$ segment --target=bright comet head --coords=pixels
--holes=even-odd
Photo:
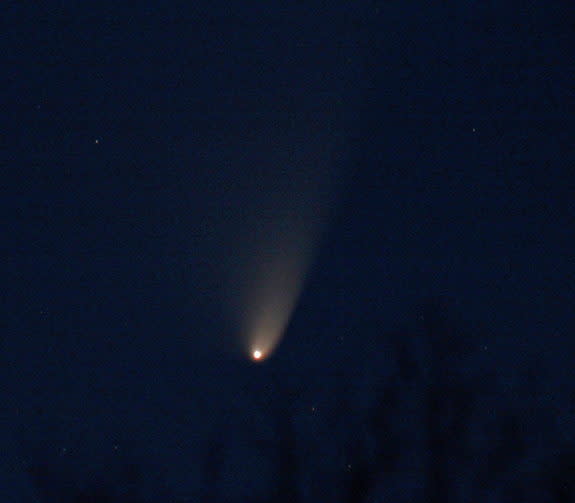
[[[254,360],[260,360],[262,357],[263,356],[261,351],[256,349],[256,350],[253,351],[252,355]]]

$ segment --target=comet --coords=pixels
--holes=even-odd
[[[228,305],[243,340],[246,353],[255,362],[262,361],[273,354],[285,333],[304,286],[310,267],[313,262],[337,195],[335,179],[337,172],[332,166],[332,157],[338,154],[331,152],[327,154],[312,152],[301,159],[297,158],[290,164],[305,165],[307,160],[310,168],[293,173],[284,169],[269,175],[267,191],[258,192],[261,202],[252,201],[255,217],[251,227],[246,224],[243,234],[238,240],[234,255],[234,274],[228,284],[231,285]]]
[[[345,166],[353,159],[357,136],[360,132],[364,97],[362,47],[361,40],[348,39],[347,26],[344,43],[335,60],[326,59],[322,49],[312,57],[305,48],[305,61],[316,59],[303,80],[300,66],[279,65],[264,81],[263,87],[252,93],[239,92],[230,96],[222,112],[233,103],[241,104],[238,112],[213,115],[221,121],[208,129],[204,136],[195,134],[190,146],[200,177],[194,187],[200,187],[199,210],[203,212],[197,242],[205,244],[210,256],[206,258],[206,285],[202,285],[219,304],[222,333],[235,337],[233,349],[252,362],[261,362],[272,357],[286,335],[342,192],[346,190]],[[355,32],[354,22],[350,17],[349,34]]]

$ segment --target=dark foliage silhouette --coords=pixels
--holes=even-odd
[[[489,372],[491,362],[482,363],[477,338],[450,317],[443,301],[433,300],[422,308],[423,329],[417,334],[398,333],[376,335],[374,345],[387,358],[368,383],[371,406],[360,408],[348,389],[333,389],[339,398],[322,420],[329,435],[321,441],[342,444],[338,447],[350,461],[348,469],[335,467],[330,474],[333,486],[343,490],[339,501],[351,503],[373,503],[381,501],[405,501],[426,503],[479,501],[494,502],[545,502],[568,503],[575,501],[575,448],[571,432],[560,431],[540,382],[548,377],[533,364],[521,368],[509,389],[503,389],[509,381],[505,373]],[[304,468],[301,448],[302,434],[296,415],[305,399],[305,390],[294,391],[273,373],[267,376],[268,388],[255,399],[270,424],[273,438],[259,436],[257,429],[246,430],[251,445],[267,459],[274,473],[269,499],[255,498],[251,500],[284,503],[315,501],[323,489],[302,490]],[[29,474],[43,503],[127,503],[178,502],[159,478],[150,476],[155,470],[142,463],[127,463],[108,467],[109,473],[93,474],[77,481],[55,462],[29,463]],[[202,476],[196,499],[205,503],[220,503],[224,501],[220,490],[227,453],[226,423],[215,423],[202,458],[198,460]],[[336,432],[351,429],[347,437]]]
[[[82,481],[71,479],[65,474],[60,473],[55,466],[44,464],[37,464],[29,467],[29,473],[39,495],[44,503],[146,503],[156,501],[162,501],[168,503],[177,503],[162,483],[150,484],[150,480],[155,478],[151,471],[144,472],[139,466],[130,463],[117,469],[110,468],[110,473],[103,473],[99,476],[91,477],[89,481]]]

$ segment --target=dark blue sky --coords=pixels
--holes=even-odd
[[[386,331],[422,329],[421,305],[436,297],[484,350],[481,357],[496,374],[539,355],[555,386],[568,386],[566,363],[574,349],[574,189],[572,10],[561,3],[464,1],[430,5],[417,2],[340,2],[328,7],[317,2],[286,6],[253,2],[196,7],[174,1],[150,7],[60,2],[32,7],[14,3],[4,7],[8,89],[4,96],[8,124],[1,176],[3,360],[7,362],[10,399],[6,411],[14,459],[52,464],[59,477],[89,478],[115,456],[150,460],[150,465],[165,467],[164,483],[183,498],[202,487],[199,461],[214,438],[226,445],[230,467],[255,455],[241,440],[250,420],[261,421],[262,436],[274,437],[257,397],[275,371],[304,398],[302,403],[336,403],[338,395],[362,385],[383,348],[373,341]],[[302,229],[316,221],[324,225],[307,278],[284,337],[268,365],[257,369],[235,350],[242,332],[229,315],[233,296],[242,289],[228,278],[246,280],[245,256],[260,256],[252,243],[283,247],[278,229]],[[269,459],[255,457],[246,473],[230,468],[218,501],[233,501],[258,469],[262,474],[255,490],[267,495]],[[318,441],[318,451],[333,459],[336,446]],[[302,431],[315,439],[315,425],[301,423]]]

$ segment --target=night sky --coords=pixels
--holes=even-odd
[[[113,2],[7,2],[2,7],[6,89],[0,187],[2,308],[1,359],[0,499],[8,503],[185,502],[440,502],[575,501],[575,259],[575,81],[575,9],[566,2],[447,1],[441,2],[309,2]]]

